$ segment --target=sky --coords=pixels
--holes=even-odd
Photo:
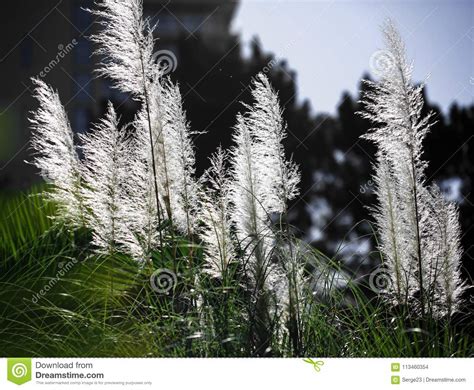
[[[232,28],[234,32],[240,34],[245,45],[244,54],[249,54],[248,44],[255,36],[259,37],[262,47],[265,51],[274,53],[277,59],[287,59],[290,68],[297,72],[298,100],[308,98],[314,111],[334,113],[340,101],[342,92],[346,90],[353,94],[357,93],[360,77],[370,69],[370,59],[384,46],[379,28],[386,18],[390,18],[396,22],[406,44],[408,56],[414,63],[414,81],[427,81],[427,94],[430,102],[439,104],[445,113],[454,100],[461,104],[473,104],[474,90],[474,0],[448,0],[440,1],[420,0],[372,1],[260,0],[241,0]]]

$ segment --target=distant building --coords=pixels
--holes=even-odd
[[[37,105],[31,97],[32,90],[31,77],[40,77],[57,89],[69,115],[74,132],[82,132],[89,128],[90,122],[102,113],[104,100],[109,99],[127,102],[127,97],[110,88],[107,81],[95,78],[93,72],[97,59],[92,56],[93,45],[87,38],[96,27],[93,16],[82,9],[94,7],[92,0],[16,0],[2,5],[0,20],[0,33],[1,39],[0,58],[0,189],[27,188],[35,178],[33,168],[23,162],[29,158],[29,135],[28,112]],[[144,0],[144,15],[150,17],[153,23],[158,23],[157,51],[164,50],[179,63],[179,51],[176,45],[177,38],[194,39],[198,36],[216,47],[222,45],[229,33],[229,27],[237,5],[237,1],[215,0],[202,1],[192,0]]]
[[[180,36],[184,35],[186,39],[193,39],[198,34],[206,41],[215,45],[219,45],[224,46],[225,39],[229,32],[229,28],[237,6],[237,1],[221,0],[172,0],[145,0],[145,15],[158,24],[157,32],[159,37],[158,48],[162,45],[170,47]]]

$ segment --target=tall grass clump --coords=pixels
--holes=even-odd
[[[270,86],[267,78],[261,73],[254,82],[252,93],[255,102],[253,106],[247,106],[248,114],[238,116],[234,141],[236,145],[232,151],[232,190],[235,204],[234,219],[237,235],[244,250],[246,262],[246,274],[250,282],[252,298],[254,302],[249,314],[250,323],[256,328],[254,334],[256,338],[253,342],[260,353],[264,353],[271,345],[271,331],[275,318],[283,316],[282,312],[288,311],[287,298],[291,295],[282,264],[275,260],[279,251],[279,241],[271,220],[272,215],[282,219],[287,209],[287,202],[295,197],[298,192],[299,174],[294,164],[286,160],[281,142],[286,135],[277,96]],[[271,299],[276,299],[275,304],[271,304]]]
[[[245,105],[246,112],[239,115],[234,134],[234,147],[228,152],[219,149],[211,160],[211,169],[200,179],[196,179],[194,149],[191,139],[193,133],[186,119],[178,86],[163,75],[159,65],[153,62],[154,28],[148,20],[142,18],[142,2],[138,0],[124,1],[106,0],[99,3],[97,9],[88,11],[99,17],[100,30],[91,39],[99,45],[96,53],[102,57],[97,74],[111,79],[115,88],[127,93],[142,104],[133,122],[122,126],[111,102],[104,117],[88,134],[81,137],[81,145],[75,145],[65,112],[56,93],[43,82],[36,81],[36,93],[40,107],[33,114],[34,148],[39,156],[35,161],[43,176],[51,182],[52,194],[61,191],[60,205],[69,211],[60,215],[61,220],[75,228],[84,227],[92,234],[91,248],[98,255],[126,254],[137,260],[139,264],[152,266],[157,258],[163,264],[169,254],[173,259],[172,272],[181,273],[186,281],[176,293],[185,295],[189,302],[181,309],[187,313],[191,310],[202,311],[203,305],[210,302],[205,291],[195,297],[196,288],[210,283],[245,296],[249,303],[243,309],[249,325],[249,352],[259,355],[268,354],[284,341],[285,331],[275,338],[275,327],[289,327],[296,353],[299,345],[299,294],[294,292],[304,280],[304,265],[297,256],[285,222],[288,202],[298,195],[299,172],[294,163],[286,159],[282,144],[286,134],[278,99],[266,76],[259,74],[253,83],[253,105]],[[203,249],[201,263],[195,264],[195,240]],[[61,143],[62,149],[46,149],[57,137]],[[181,242],[189,247],[184,257],[177,246]],[[56,162],[66,158],[69,164],[50,164],[51,155]],[[84,159],[79,159],[75,148],[82,148]],[[228,323],[226,318],[223,335],[227,333]]]
[[[388,21],[383,29],[386,45],[385,55],[386,59],[379,82],[366,81],[369,87],[363,99],[365,110],[361,115],[372,121],[375,126],[365,137],[375,143],[378,147],[375,179],[378,204],[374,212],[380,237],[379,247],[390,275],[391,281],[387,297],[393,304],[406,306],[413,315],[422,317],[429,316],[440,317],[449,316],[458,310],[465,285],[460,278],[460,262],[462,251],[460,245],[460,228],[456,206],[445,200],[436,185],[428,185],[424,172],[428,162],[423,160],[423,141],[434,123],[434,113],[422,116],[423,100],[423,85],[413,86],[411,79],[413,67],[406,58],[404,43],[393,23]]]
[[[465,356],[474,352],[468,325],[449,322],[459,308],[464,284],[460,282],[459,264],[461,253],[456,208],[444,200],[437,189],[426,185],[421,143],[431,124],[431,117],[421,118],[421,88],[410,86],[411,68],[406,62],[401,41],[391,24],[385,29],[392,66],[364,98],[367,110],[363,115],[377,124],[368,137],[378,145],[376,176],[378,203],[375,213],[380,239],[380,248],[392,282],[385,300],[365,294],[365,282],[351,276],[358,274],[294,237],[288,221],[289,203],[299,195],[300,170],[286,154],[282,144],[287,134],[278,95],[263,72],[251,82],[252,102],[243,105],[233,130],[233,145],[228,151],[220,148],[209,158],[210,166],[200,178],[196,176],[192,126],[187,121],[179,88],[153,60],[154,28],[143,16],[142,0],[102,0],[92,12],[99,20],[99,30],[93,37],[100,59],[98,74],[140,103],[133,121],[124,124],[110,102],[103,117],[76,141],[57,92],[43,82],[35,79],[35,96],[40,104],[31,116],[33,161],[47,184],[20,198],[0,197],[0,208],[5,220],[0,226],[0,347],[7,356],[348,356]],[[405,306],[409,311],[393,311],[393,306]]]

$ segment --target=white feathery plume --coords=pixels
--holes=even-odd
[[[174,212],[168,216],[180,232],[192,235],[196,222],[196,208],[198,200],[198,186],[195,179],[195,158],[194,149],[191,137],[194,133],[190,129],[182,105],[182,100],[178,85],[174,85],[167,77],[162,84],[162,94],[161,98],[162,112],[163,151],[159,156],[163,157],[158,167],[164,166],[167,170],[166,178],[169,188],[165,189],[169,196],[170,209]]]
[[[429,248],[431,259],[431,266],[429,278],[430,282],[430,287],[433,292],[435,305],[432,309],[435,315],[439,317],[448,316],[459,310],[462,299],[462,295],[467,287],[466,283],[462,281],[460,272],[462,252],[461,247],[461,231],[457,207],[452,203],[447,201],[442,195],[438,187],[434,185],[430,189],[431,205],[431,220],[432,228],[429,233],[431,236],[429,242],[431,244]]]
[[[154,188],[154,176],[152,167],[150,162],[152,161],[148,144],[142,141],[148,137],[148,130],[141,127],[136,127],[137,135],[131,140],[130,149],[131,162],[129,166],[128,179],[124,184],[124,189],[127,196],[123,211],[123,217],[126,222],[126,233],[120,237],[120,242],[134,258],[140,261],[145,261],[149,259],[152,252],[160,243],[160,220],[158,216],[158,212]]]
[[[164,93],[162,84],[160,80],[156,80],[150,84],[147,93],[148,98],[147,103],[142,106],[135,119],[134,126],[137,130],[137,140],[144,145],[148,145],[149,153],[146,153],[150,159],[148,163],[156,180],[156,187],[159,198],[160,209],[160,218],[167,218],[172,219],[172,213],[170,200],[171,196],[170,191],[170,181],[167,164],[167,151],[165,147],[165,134],[163,129],[164,119],[164,103],[163,99]]]
[[[286,137],[286,126],[282,118],[282,112],[277,94],[272,88],[266,76],[261,72],[254,81],[254,86],[252,93],[255,103],[251,106],[247,106],[249,110],[246,120],[255,139],[258,162],[262,178],[263,195],[261,201],[267,213],[285,214],[287,210],[287,203],[298,195],[299,191],[298,186],[300,179],[298,168],[294,162],[286,159],[282,142]],[[299,257],[297,249],[290,240],[288,247],[282,243],[278,244],[279,264],[271,264],[268,268],[267,285],[275,301],[271,311],[280,322],[283,329],[287,328],[294,349],[299,350],[301,325],[300,317],[303,289],[305,283],[303,266],[299,262]],[[277,341],[282,342],[281,336]]]
[[[422,222],[422,217],[425,213],[420,209],[424,206],[421,201],[420,190],[424,183],[424,177],[423,172],[426,164],[421,160],[422,150],[422,142],[430,126],[430,115],[421,119],[421,112],[423,101],[421,87],[414,87],[411,82],[412,66],[406,60],[404,45],[396,29],[392,23],[388,22],[383,29],[386,45],[386,62],[381,74],[381,80],[377,83],[368,82],[370,88],[364,97],[365,111],[361,114],[378,126],[365,137],[377,144],[381,153],[387,160],[386,166],[379,164],[379,168],[386,168],[393,173],[397,189],[398,207],[401,216],[397,217],[399,240],[404,244],[402,257],[410,257],[410,264],[416,264],[416,273],[409,274],[411,279],[406,282],[406,290],[403,295],[410,299],[414,292],[410,288],[415,277],[420,299],[421,311],[423,315],[426,308],[425,295],[426,287],[423,283],[427,267],[422,260],[422,233],[424,229]],[[400,268],[397,272],[398,276],[404,271],[399,264]]]
[[[154,160],[155,164],[158,190],[164,214],[181,233],[192,234],[196,222],[195,218],[198,193],[198,188],[195,178],[195,156],[191,138],[193,134],[186,120],[185,113],[182,107],[181,95],[178,86],[174,84],[167,78],[150,84],[148,109],[144,106],[139,113],[135,122],[136,127],[147,129],[151,123],[151,133],[154,145]],[[143,131],[139,133],[143,143],[150,143],[149,133]]]
[[[227,172],[225,164],[227,155],[223,149],[219,147],[217,151],[210,159],[211,167],[205,172],[203,182],[208,185],[202,191],[199,210],[199,215],[202,225],[200,229],[200,235],[205,247],[205,271],[212,276],[223,280],[226,278],[229,265],[235,260],[236,256],[235,247],[232,234],[232,217],[234,210],[231,200],[231,196],[230,179]]]
[[[270,213],[284,213],[287,209],[287,201],[293,199],[298,193],[299,174],[296,165],[291,161],[286,160],[282,142],[286,136],[286,131],[277,95],[273,90],[264,74],[259,74],[254,82],[252,93],[255,101],[252,106],[247,106],[249,113],[244,117],[239,114],[234,138],[235,146],[232,154],[234,185],[233,183],[234,201],[236,206],[235,219],[239,238],[244,244],[245,248],[250,241],[259,242],[257,248],[249,247],[250,251],[262,251],[263,258],[269,256],[272,248],[273,236],[269,217]]]
[[[281,296],[277,291],[284,290],[285,281],[277,266],[272,262],[276,241],[272,226],[271,213],[284,214],[287,210],[286,202],[297,195],[297,187],[299,176],[296,166],[285,159],[282,141],[286,134],[277,97],[264,75],[260,74],[254,83],[252,94],[255,100],[254,105],[246,106],[249,111],[246,116],[238,115],[233,137],[235,146],[232,151],[232,196],[235,207],[234,218],[237,236],[248,260],[248,275],[252,284],[254,302],[252,315],[256,322],[255,331],[257,352],[262,353],[268,346],[271,337],[270,333],[272,308],[271,302],[275,300],[276,308],[288,306],[280,302]],[[287,296],[291,296],[290,290]]]
[[[159,220],[167,217],[180,232],[191,234],[195,226],[195,206],[197,202],[197,187],[194,177],[194,152],[191,140],[192,133],[186,120],[178,87],[173,85],[169,79],[162,80],[159,66],[154,63],[153,51],[154,45],[153,33],[154,28],[148,19],[143,19],[142,0],[104,0],[98,4],[99,9],[90,11],[101,19],[102,30],[91,39],[100,45],[96,53],[104,57],[99,69],[99,74],[111,78],[114,82],[114,86],[124,92],[128,92],[142,103],[142,108],[134,125],[147,129],[148,134],[140,131],[142,141],[149,145],[154,188]]]
[[[83,189],[84,201],[90,211],[88,217],[88,224],[93,232],[93,243],[101,252],[110,253],[116,250],[117,244],[127,232],[126,221],[124,217],[124,208],[127,204],[128,198],[125,188],[125,183],[129,180],[131,162],[130,149],[130,141],[126,139],[126,128],[119,128],[118,119],[112,104],[109,102],[105,117],[86,135],[82,136],[82,148],[85,160],[83,172],[84,184]]]
[[[100,46],[95,53],[104,57],[98,70],[99,75],[111,78],[116,88],[124,92],[131,93],[133,97],[141,102],[145,119],[142,124],[149,134],[141,139],[147,139],[147,144],[150,151],[150,164],[153,180],[146,182],[153,186],[157,213],[160,221],[162,216],[157,178],[156,153],[156,147],[158,140],[153,137],[153,127],[159,127],[160,121],[152,122],[152,110],[151,105],[156,103],[150,94],[150,90],[159,83],[160,69],[154,62],[153,52],[154,48],[154,42],[153,33],[155,26],[151,26],[149,19],[143,19],[143,0],[103,0],[97,3],[98,10],[87,10],[100,18],[99,24],[103,27],[98,34],[92,36],[91,40]],[[161,128],[154,133],[161,133]]]
[[[33,163],[40,171],[41,176],[48,182],[54,184],[47,196],[59,207],[56,218],[74,226],[83,226],[85,221],[85,210],[81,194],[81,165],[74,144],[74,136],[66,113],[61,103],[58,93],[40,79],[32,79],[35,86],[34,97],[39,101],[39,108],[33,112],[30,120],[32,129],[32,139],[31,143],[35,157]]]
[[[423,86],[414,87],[411,78],[413,66],[407,63],[404,44],[393,23],[389,22],[383,28],[387,49],[385,53],[386,61],[380,81],[376,83],[367,81],[370,87],[363,97],[366,111],[360,114],[377,125],[365,137],[375,143],[379,148],[377,171],[375,179],[377,185],[376,194],[379,200],[379,205],[375,213],[381,239],[379,248],[383,254],[393,282],[388,295],[397,303],[409,304],[415,314],[423,316],[427,313],[437,316],[456,308],[462,287],[459,281],[458,264],[460,251],[459,242],[459,224],[452,211],[446,211],[454,206],[447,206],[439,191],[427,188],[424,173],[427,164],[422,158],[424,138],[433,124],[432,113],[422,117],[423,98],[422,93]],[[443,293],[440,280],[450,280],[450,309],[440,310]],[[450,236],[453,247],[448,248],[445,236]],[[449,256],[443,256],[439,253],[453,253]],[[445,231],[444,236],[440,236],[440,231]]]
[[[379,82],[364,81],[369,85],[369,90],[364,97],[365,111],[360,114],[370,120],[376,125],[365,137],[378,145],[382,151],[386,152],[389,159],[393,155],[397,156],[396,146],[403,143],[408,149],[408,156],[413,163],[414,179],[423,182],[423,172],[427,164],[422,159],[422,143],[430,128],[435,123],[432,121],[433,113],[422,117],[423,99],[423,85],[413,86],[412,81],[413,65],[407,62],[404,44],[396,28],[392,22],[388,21],[383,28],[386,46],[386,50],[382,52],[386,59]]]
[[[274,235],[270,227],[270,218],[264,206],[267,195],[263,181],[265,176],[265,166],[259,158],[258,145],[252,133],[243,116],[239,114],[233,137],[236,146],[232,149],[232,173],[233,181],[231,185],[233,201],[235,206],[234,217],[236,228],[237,236],[249,260],[251,278],[258,283],[263,284],[265,279],[274,240]]]
[[[100,18],[99,23],[102,27],[99,33],[93,35],[89,38],[100,46],[95,53],[104,57],[97,71],[100,76],[108,77],[114,81],[114,86],[123,92],[130,93],[135,97],[143,101],[149,84],[157,77],[157,68],[153,58],[154,44],[153,32],[154,28],[148,19],[143,20],[143,0],[102,0],[96,3],[98,9],[87,11]]]
[[[253,106],[248,106],[249,112],[246,121],[259,146],[258,151],[261,156],[263,183],[265,190],[265,196],[262,202],[267,212],[284,213],[287,208],[287,202],[295,198],[299,191],[298,186],[300,179],[298,168],[294,162],[286,160],[285,153],[282,142],[286,137],[286,126],[283,121],[278,97],[264,74],[260,73],[254,81],[252,95],[255,101]]]
[[[410,235],[406,230],[408,223],[402,207],[403,203],[400,197],[400,187],[396,176],[391,168],[386,156],[382,152],[378,152],[374,178],[375,187],[375,191],[378,201],[378,205],[372,210],[375,218],[379,237],[378,246],[384,257],[384,264],[391,279],[390,287],[391,285],[390,297],[395,304],[402,304],[407,303],[409,297],[417,287],[415,276],[415,269],[410,253],[407,249],[409,242]]]

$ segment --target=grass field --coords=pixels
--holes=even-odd
[[[47,216],[54,215],[54,207],[44,201],[41,195],[35,193],[0,197],[0,351],[3,356],[62,357],[118,357],[253,356],[249,341],[252,325],[248,320],[249,299],[241,285],[239,265],[235,265],[232,281],[218,283],[201,272],[202,251],[199,246],[178,237],[167,237],[167,246],[153,257],[153,262],[140,265],[125,255],[102,256],[93,253],[88,231],[72,231],[55,223]],[[367,298],[364,284],[349,282],[345,290],[331,289],[324,299],[312,299],[301,312],[301,349],[298,354],[304,356],[351,357],[386,357],[395,356],[464,357],[474,355],[472,315],[458,314],[449,321],[426,319],[414,322],[401,309],[393,310],[376,297]],[[150,287],[150,276],[156,268],[169,268],[177,274],[177,283],[167,294],[160,294]],[[268,356],[295,356],[294,351],[278,321],[273,330],[274,341]],[[313,255],[327,269],[337,270],[341,266],[314,250]]]

